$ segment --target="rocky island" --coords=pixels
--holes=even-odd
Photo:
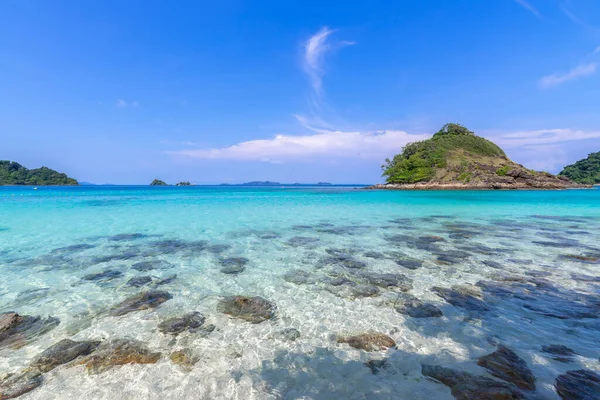
[[[0,160],[0,186],[7,185],[29,185],[33,186],[52,185],[78,185],[78,181],[69,177],[64,173],[60,173],[47,167],[43,167],[35,169],[29,169],[16,162],[4,160]]]
[[[502,149],[492,142],[476,135],[464,126],[458,124],[450,123],[443,126],[431,139],[410,143],[404,147],[402,152],[391,159],[387,159],[382,167],[387,183],[368,187],[372,189],[434,190],[441,189],[552,189],[581,188],[588,186],[573,182],[566,176],[556,176],[549,173],[531,170],[509,159]]]

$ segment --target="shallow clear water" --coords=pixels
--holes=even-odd
[[[583,368],[600,371],[600,264],[592,260],[600,256],[600,190],[542,191],[472,191],[418,192],[367,191],[349,188],[131,187],[0,188],[0,312],[15,311],[23,315],[54,316],[61,321],[57,327],[20,347],[0,348],[0,376],[23,369],[43,350],[65,337],[75,340],[129,338],[140,340],[164,356],[155,364],[121,366],[99,375],[89,375],[83,366],[61,366],[45,375],[43,386],[21,397],[27,399],[86,398],[328,399],[337,398],[362,399],[373,398],[452,399],[448,387],[423,379],[420,364],[440,364],[486,376],[475,360],[503,343],[522,356],[537,378],[537,393],[548,398],[558,398],[553,389],[555,377],[564,371]],[[413,282],[408,293],[442,310],[441,318],[414,318],[393,309],[396,288],[373,285],[368,277],[383,273],[403,274]],[[277,305],[276,318],[255,325],[217,312],[218,300],[228,295],[260,295]],[[105,312],[128,296],[157,287],[172,294],[173,298],[154,309],[139,311],[115,318]],[[175,337],[158,332],[160,321],[192,311],[200,311],[216,329],[209,334],[183,333]],[[370,353],[337,343],[335,338],[368,331],[384,332],[396,341],[398,348]],[[473,289],[484,308],[452,306],[431,288],[480,283]],[[578,353],[569,363],[558,362],[540,351],[541,345],[563,344]],[[172,363],[167,355],[179,349],[190,349],[200,360],[190,371]],[[229,256],[249,259],[243,273],[223,274],[221,261]],[[84,276],[110,269],[123,273],[111,280],[83,280]],[[375,375],[363,363],[386,357],[390,368]],[[131,268],[137,262],[158,260],[168,262],[144,273]],[[144,288],[127,286],[129,278],[149,275],[152,281]],[[295,341],[284,340],[278,332],[288,328],[296,328],[301,336]],[[397,260],[422,261],[418,269],[403,268]],[[156,286],[158,281],[177,274],[171,282]],[[350,259],[360,268],[349,268],[343,261]],[[346,284],[334,284],[335,277],[346,279]]]

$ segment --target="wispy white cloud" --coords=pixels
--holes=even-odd
[[[527,146],[537,146],[576,141],[600,138],[600,131],[589,131],[570,129],[548,129],[544,130],[517,131],[489,136],[489,138],[502,147],[509,148],[513,148]]]
[[[322,92],[322,80],[325,73],[324,64],[325,60],[325,56],[333,50],[340,47],[354,44],[354,42],[346,41],[331,42],[329,38],[335,31],[327,27],[323,27],[316,33],[309,38],[304,44],[304,54],[303,67],[310,79],[312,88],[317,96],[321,96]]]
[[[595,73],[598,65],[598,63],[594,62],[590,62],[588,63],[584,63],[577,66],[569,71],[565,73],[557,73],[543,77],[539,83],[542,88],[549,88],[557,86],[567,82],[579,79],[584,77],[589,76]]]
[[[225,159],[247,161],[281,162],[290,161],[306,161],[325,157],[329,160],[340,158],[351,158],[372,159],[376,162],[382,161],[386,157],[397,154],[403,146],[410,142],[429,138],[430,134],[409,134],[403,131],[388,131],[356,132],[322,132],[311,135],[294,136],[284,135],[278,135],[271,139],[262,139],[243,142],[228,147],[204,149],[187,149],[169,152],[174,155],[203,159]]]
[[[117,99],[116,104],[115,102],[116,107],[122,108],[131,107],[138,107],[139,105],[138,101],[133,100],[135,101],[128,102],[122,99]]]
[[[539,11],[533,6],[528,2],[525,0],[515,0],[515,2],[539,18],[543,18],[542,17]]]

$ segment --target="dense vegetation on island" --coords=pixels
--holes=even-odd
[[[167,186],[167,184],[163,181],[158,179],[154,179],[150,184],[150,186]]]
[[[49,168],[45,167],[34,169],[29,169],[23,166],[18,163],[4,160],[0,160],[0,185],[32,185],[36,186],[49,185],[78,185],[77,180],[69,177],[64,173],[60,173]]]
[[[501,148],[492,142],[479,136],[460,124],[450,123],[443,126],[431,139],[410,143],[404,147],[402,152],[391,159],[386,159],[382,168],[388,184],[397,187],[423,188],[448,187],[454,185],[458,187],[491,188],[561,188],[575,185],[565,177],[558,178],[546,172],[539,172],[528,169],[510,160]]]
[[[578,161],[574,164],[566,166],[559,174],[559,176],[564,176],[576,182],[584,184],[596,184],[600,183],[600,152],[599,152],[589,154],[587,158]]]
[[[174,186],[191,186],[191,183],[188,181],[181,181],[183,182],[179,182]]]

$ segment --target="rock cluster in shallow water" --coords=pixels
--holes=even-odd
[[[253,323],[260,323],[270,319],[274,318],[276,310],[275,304],[259,296],[251,297],[237,295],[239,296],[229,296],[221,299],[217,306],[217,310],[232,317],[244,320]]]

